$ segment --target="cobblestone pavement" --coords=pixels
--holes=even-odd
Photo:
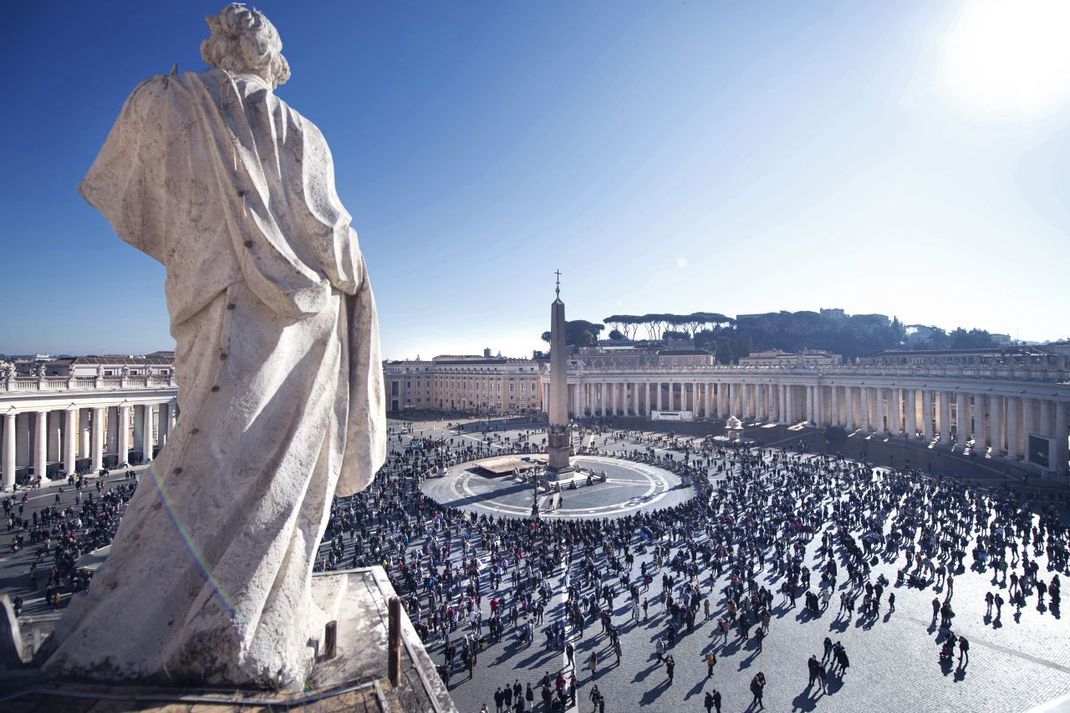
[[[893,582],[888,591],[896,593],[896,610],[889,613],[886,599],[876,620],[838,616],[837,595],[826,610],[813,617],[800,606],[789,610],[777,595],[769,633],[759,653],[754,637],[743,643],[734,629],[725,645],[713,622],[724,607],[716,606],[709,621],[699,623],[668,650],[677,662],[672,684],[654,655],[656,638],[664,635],[666,621],[657,580],[643,596],[650,600],[649,617],[634,624],[624,596],[618,596],[614,620],[620,628],[623,656],[619,666],[597,623],[590,625],[576,645],[579,711],[594,710],[587,695],[595,684],[606,698],[606,711],[703,711],[704,692],[716,688],[723,696],[723,711],[755,710],[748,684],[757,671],[765,673],[764,711],[1022,711],[1070,692],[1070,623],[1029,599],[1030,606],[1016,616],[1014,606],[1004,605],[1001,622],[986,618],[984,594],[993,590],[1008,599],[1007,587],[994,585],[990,571],[984,575],[968,569],[954,578],[955,633],[971,640],[970,661],[963,667],[942,668],[937,658],[943,633],[931,620],[931,600],[946,593],[932,586],[922,589],[894,585],[903,558],[874,568]],[[541,632],[525,647],[509,628],[505,637],[482,652],[470,681],[461,668],[450,680],[451,693],[460,710],[476,712],[484,702],[492,711],[494,688],[518,681],[534,685],[536,709],[541,709],[538,684],[543,675],[571,670],[560,647],[546,648]],[[821,656],[825,636],[844,643],[851,665],[842,677],[830,677],[826,691],[808,687],[807,660],[812,653]],[[556,597],[543,622],[543,627],[563,617],[564,568],[552,580]],[[704,655],[712,650],[718,658],[712,677],[707,678]],[[597,673],[592,676],[586,664],[592,650],[600,652]],[[596,444],[610,451],[636,447],[618,442]],[[808,547],[807,560],[812,566],[819,538]],[[724,576],[716,582],[714,600],[720,602]],[[631,576],[638,579],[641,562],[650,556],[636,559]],[[1045,557],[1039,556],[1042,576],[1050,579]],[[441,646],[431,645],[435,660],[442,661]],[[771,587],[771,576],[759,582]],[[484,593],[484,605],[494,595]]]
[[[714,605],[712,619],[703,623],[701,612],[695,628],[668,650],[676,661],[674,681],[669,685],[664,667],[657,663],[653,650],[666,625],[658,579],[643,596],[649,599],[649,617],[633,624],[624,596],[618,595],[614,621],[620,628],[623,657],[618,666],[597,622],[589,626],[576,644],[579,710],[592,711],[589,692],[595,683],[606,697],[606,711],[703,711],[704,692],[715,687],[722,693],[724,712],[753,710],[748,683],[757,670],[765,673],[764,711],[785,711],[1020,711],[1070,692],[1070,622],[1038,606],[1035,594],[1018,616],[1010,604],[1004,606],[1001,621],[985,617],[984,593],[997,590],[1007,600],[1007,587],[994,584],[990,571],[982,574],[968,569],[955,577],[955,632],[971,640],[970,662],[963,668],[942,669],[937,660],[941,631],[932,624],[930,601],[945,594],[931,587],[923,590],[894,585],[902,559],[877,566],[893,584],[887,590],[896,594],[896,610],[889,614],[886,598],[875,621],[838,617],[835,596],[828,609],[814,618],[798,608],[786,609],[777,594],[769,634],[759,652],[753,639],[743,642],[733,630],[726,645],[712,622],[724,608]],[[471,681],[459,669],[450,680],[451,693],[460,711],[476,713],[484,702],[492,712],[494,688],[517,681],[535,687],[536,709],[541,708],[538,681],[545,674],[569,669],[562,649],[544,647],[541,630],[529,646],[518,642],[510,626],[504,638],[481,653]],[[826,692],[807,687],[806,661],[810,654],[821,655],[825,636],[842,642],[850,657],[850,667],[842,678],[830,678]],[[30,548],[13,557],[10,553],[11,532],[0,535],[0,592],[27,591]],[[415,423],[410,431],[396,432],[391,447],[403,447],[412,437],[457,438],[447,422]],[[562,566],[551,580],[555,595],[542,626],[562,618],[567,574]],[[28,508],[54,504],[57,487],[34,492]],[[590,444],[610,452],[636,448],[634,444],[596,438]],[[707,678],[704,655],[712,650],[718,658],[712,677]],[[582,666],[592,651],[600,651],[597,674]],[[27,592],[27,612],[40,615],[44,606]],[[717,580],[710,605],[720,601],[724,578]],[[441,645],[428,645],[436,663],[443,660]],[[648,555],[637,557],[631,574],[635,579]],[[1045,556],[1039,556],[1041,575],[1050,580]],[[60,502],[70,505],[74,494],[66,488]],[[816,540],[807,550],[808,561],[815,559]],[[507,428],[498,437],[515,436],[519,431]],[[484,615],[491,596],[484,587]],[[509,590],[507,576],[500,592]]]

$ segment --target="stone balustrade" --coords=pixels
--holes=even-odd
[[[8,376],[0,379],[0,472],[3,490],[9,492],[16,482],[44,476],[55,478],[78,472],[96,472],[105,467],[116,467],[127,463],[151,461],[159,447],[163,446],[174,427],[178,413],[178,387],[173,375],[136,374],[121,376]]]

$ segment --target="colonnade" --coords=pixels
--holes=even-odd
[[[608,379],[586,374],[569,379],[569,412],[571,417],[652,417],[655,412],[683,412],[682,418],[719,419],[735,416],[747,421],[841,427],[848,431],[878,432],[965,448],[972,440],[973,452],[1005,456],[1012,460],[1028,460],[1031,435],[1053,440],[1049,455],[1053,470],[1066,472],[1068,459],[1068,410],[1070,391],[1061,385],[1030,383],[1024,389],[1018,384],[981,383],[935,384],[896,383],[889,377],[886,383],[869,384],[810,377],[805,383],[771,379],[735,379],[653,378],[645,375],[634,378]],[[544,405],[549,403],[549,379],[545,381]]]
[[[79,405],[73,402],[62,410],[29,404],[7,406],[0,418],[0,459],[3,491],[10,491],[19,476],[45,474],[59,476],[81,472],[95,472],[104,467],[113,467],[128,463],[134,454],[143,462],[151,461],[157,446],[163,446],[174,427],[178,412],[176,398],[160,402],[124,400],[120,403]]]

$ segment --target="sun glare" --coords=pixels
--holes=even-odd
[[[1070,100],[1070,0],[968,0],[963,3],[946,39],[945,52],[945,79],[951,92],[966,104],[987,114],[1011,119],[1031,119],[1058,109]]]

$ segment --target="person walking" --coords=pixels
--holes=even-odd
[[[673,684],[675,663],[673,656],[671,654],[665,657],[665,665],[666,671],[668,678],[668,682],[671,686],[672,682]]]
[[[712,677],[713,670],[715,665],[717,661],[716,657],[712,651],[709,651],[703,658],[705,659],[707,666],[707,678]]]
[[[807,663],[808,665],[808,676],[809,674],[807,689],[812,688],[815,682],[819,680],[820,676],[820,669],[821,665],[816,656],[812,654]]]
[[[750,687],[753,697],[751,706],[756,706],[760,709],[764,709],[763,696],[766,683],[765,677],[763,672],[759,671],[751,680]]]
[[[589,695],[591,701],[594,709],[598,713],[603,713],[605,704],[604,698],[599,690],[597,685],[594,685]]]

